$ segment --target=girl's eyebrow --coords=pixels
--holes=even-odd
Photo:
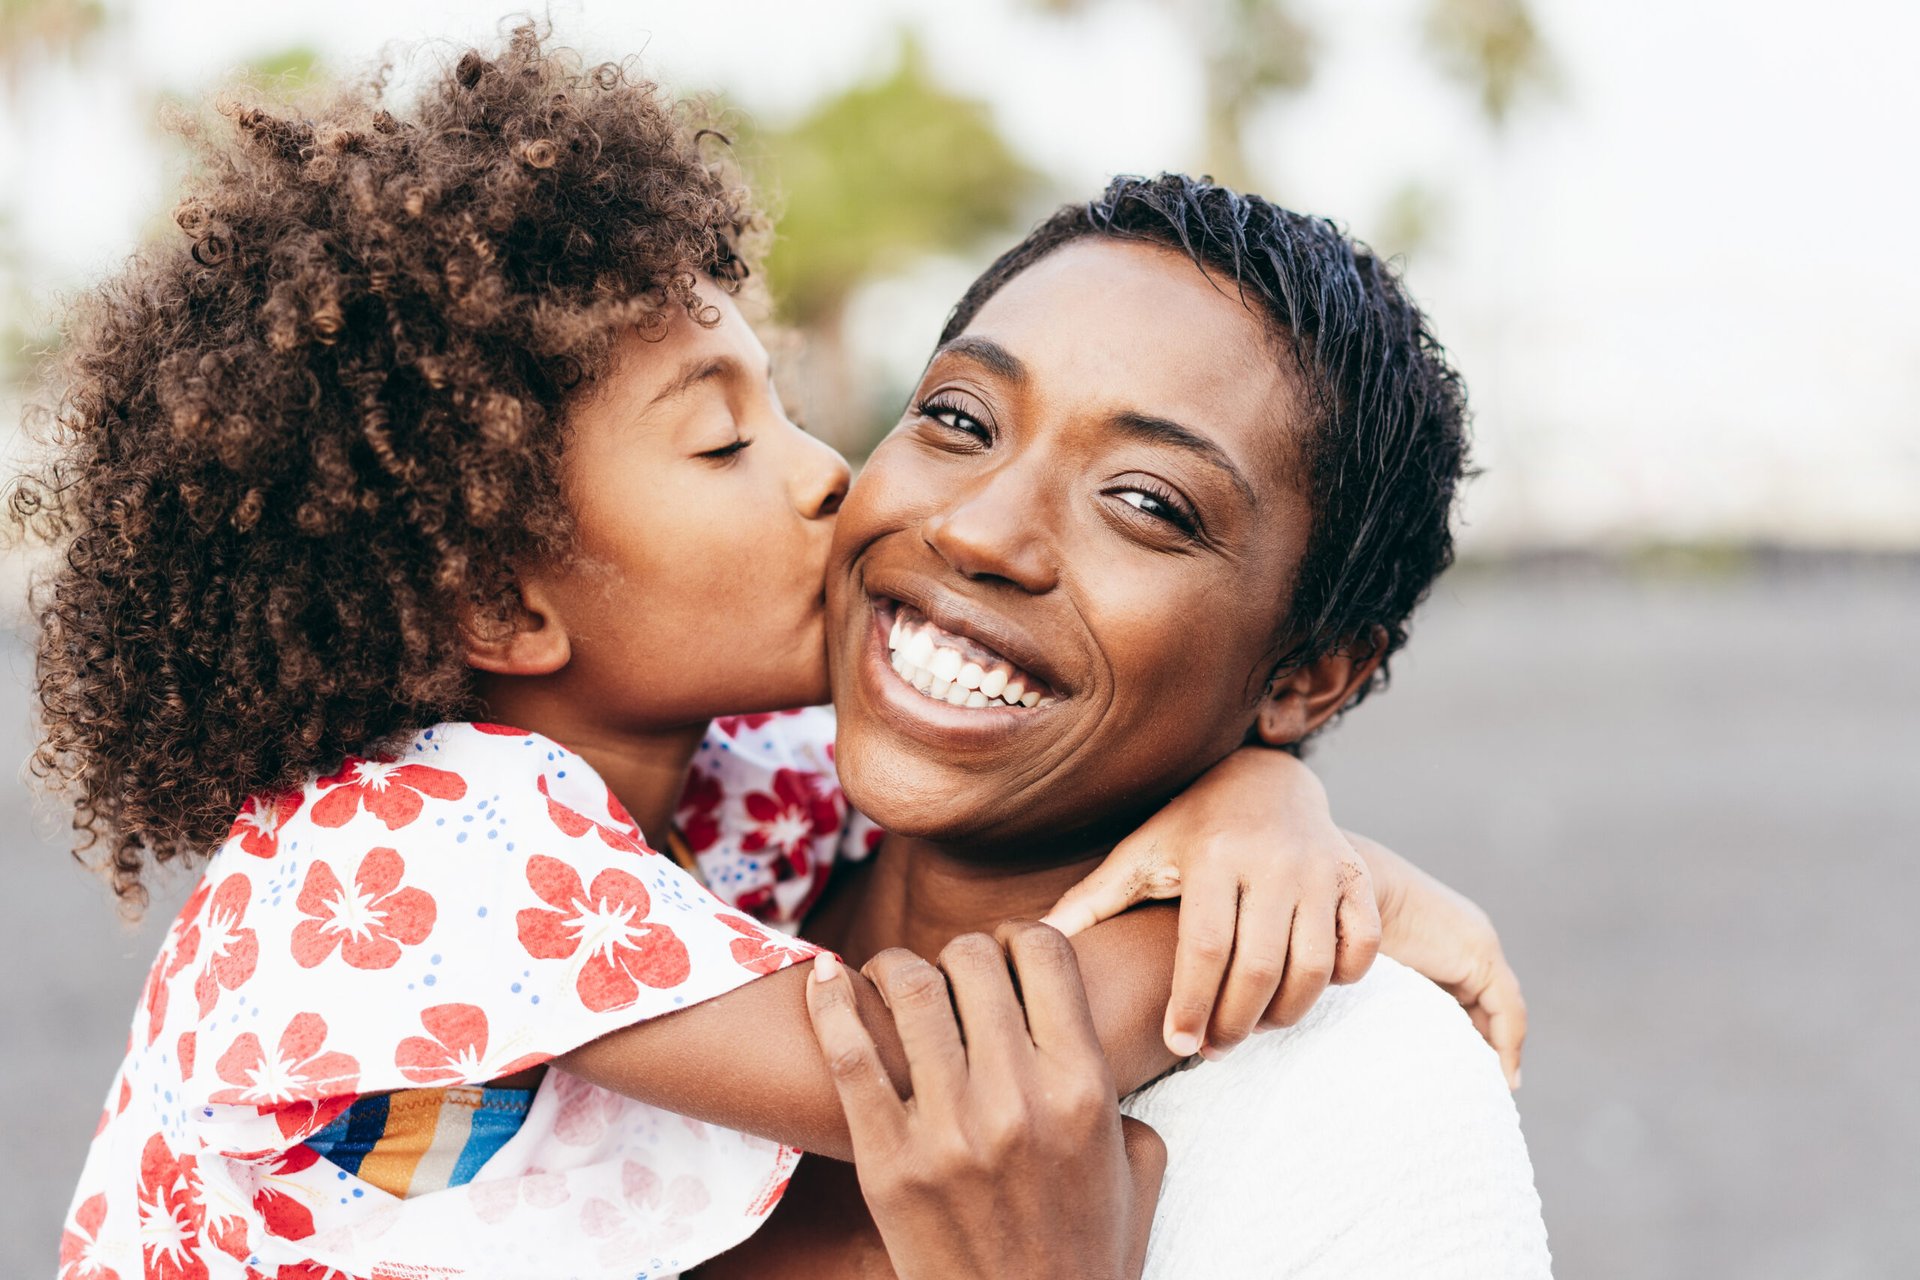
[[[695,357],[684,364],[670,381],[656,393],[641,410],[642,414],[650,412],[661,404],[684,394],[703,382],[734,376],[744,371],[740,362],[732,355],[717,355],[708,357]]]

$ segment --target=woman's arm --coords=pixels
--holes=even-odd
[[[806,1000],[807,967],[798,965],[692,1007],[616,1031],[556,1059],[555,1066],[604,1087],[666,1109],[840,1159],[851,1159],[853,1148],[834,1081],[816,1046]],[[1178,919],[1172,906],[1154,906],[1127,913],[1073,938],[1098,1041],[1107,1058],[1118,1093],[1125,1094],[1165,1071],[1177,1061],[1161,1040],[1161,1021],[1171,988]],[[907,1060],[890,1012],[874,986],[860,974],[848,972],[857,1006],[899,1096],[910,1096]]]

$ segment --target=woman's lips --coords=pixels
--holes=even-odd
[[[988,744],[1053,715],[1065,700],[1043,684],[1021,690],[1021,701],[1009,706],[1005,693],[1024,672],[973,641],[970,650],[937,641],[966,639],[936,629],[920,615],[891,599],[870,596],[871,614],[859,667],[860,682],[869,703],[886,720],[910,735],[956,747]],[[930,696],[936,681],[944,678],[932,675],[931,667],[907,664],[910,675],[902,675],[892,641],[898,637],[904,650],[920,637],[938,632],[933,649],[937,659],[942,650],[961,659],[953,677],[945,677],[941,698]],[[970,665],[979,669],[979,685],[968,689],[962,675]],[[990,696],[983,692],[993,675],[1005,677],[998,693]],[[914,682],[920,672],[926,672],[927,691]],[[955,657],[940,658],[942,671],[953,664]],[[1037,693],[1031,707],[1024,700]],[[959,701],[952,700],[959,689]]]

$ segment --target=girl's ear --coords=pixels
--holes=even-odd
[[[1257,712],[1256,727],[1262,743],[1277,747],[1300,742],[1332,718],[1373,675],[1385,655],[1385,630],[1376,627],[1372,635],[1309,663],[1278,673],[1268,685]]]
[[[489,611],[469,606],[460,624],[466,647],[466,663],[472,668],[494,674],[525,677],[551,675],[565,667],[571,658],[570,638],[557,610],[538,580],[518,583],[511,596]]]

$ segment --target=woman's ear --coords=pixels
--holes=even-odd
[[[493,674],[525,677],[550,675],[564,668],[571,659],[570,639],[564,624],[543,586],[537,580],[518,583],[509,595],[491,610],[469,605],[460,627],[466,647],[467,666]]]
[[[1371,635],[1313,661],[1279,672],[1269,683],[1258,710],[1255,727],[1263,744],[1276,747],[1301,742],[1340,711],[1374,674],[1384,657],[1386,636],[1383,629],[1376,627]]]

